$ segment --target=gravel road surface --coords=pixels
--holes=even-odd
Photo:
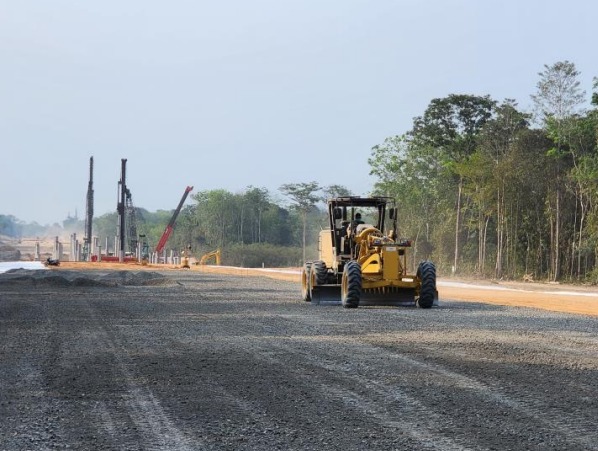
[[[90,449],[137,450],[598,450],[598,317],[441,299],[441,306],[430,310],[411,308],[363,308],[348,311],[336,306],[314,306],[299,302],[299,284],[259,277],[243,277],[183,271],[153,272],[16,271],[0,275],[0,450]]]

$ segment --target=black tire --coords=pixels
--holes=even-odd
[[[312,263],[312,271],[314,271],[315,281],[315,286],[327,284],[328,280],[328,270],[324,261],[317,261]]]
[[[362,283],[361,266],[355,261],[350,261],[345,264],[342,278],[341,291],[341,300],[344,308],[357,308],[359,305],[361,295]]]
[[[310,284],[311,274],[311,263],[305,263],[301,271],[301,294],[303,302],[311,302],[311,288]]]
[[[421,308],[432,308],[436,295],[436,272],[435,265],[429,261],[424,261],[419,264],[417,276],[421,283],[417,305]]]

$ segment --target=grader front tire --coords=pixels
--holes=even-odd
[[[419,298],[417,302],[418,307],[423,308],[431,308],[434,302],[436,291],[436,270],[434,264],[429,261],[422,261],[418,267],[417,276],[421,283]]]
[[[362,282],[361,267],[356,261],[348,261],[344,268],[342,279],[341,292],[341,300],[344,308],[358,308],[361,295]]]

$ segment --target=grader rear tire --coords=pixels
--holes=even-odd
[[[301,290],[302,300],[305,302],[311,302],[311,288],[310,284],[311,274],[311,263],[305,263],[301,271]]]
[[[342,278],[341,291],[341,300],[344,308],[358,308],[361,295],[362,282],[361,267],[356,261],[350,261],[345,264]]]
[[[419,297],[417,304],[419,308],[431,308],[434,302],[436,291],[436,270],[434,264],[429,261],[424,261],[419,264],[417,276],[421,282]]]

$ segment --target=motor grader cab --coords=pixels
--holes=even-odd
[[[355,308],[361,305],[374,305],[389,306],[415,304],[422,308],[430,308],[437,299],[435,267],[432,262],[426,261],[420,263],[415,274],[408,273],[407,250],[412,246],[409,240],[397,238],[397,210],[392,199],[385,197],[341,197],[327,200],[329,227],[319,233],[319,260],[304,263],[301,274],[303,300],[317,304],[340,301],[345,308]]]

